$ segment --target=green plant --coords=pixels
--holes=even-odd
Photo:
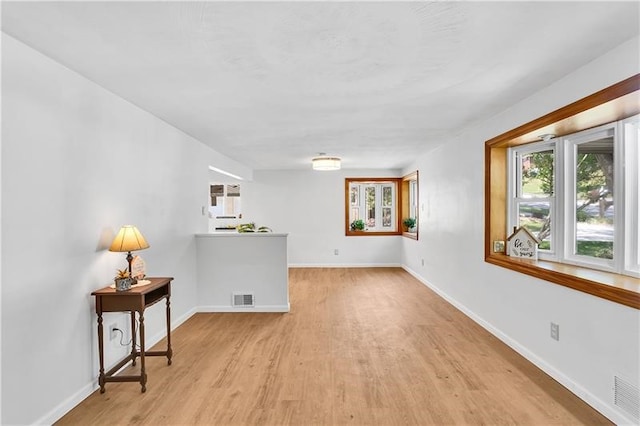
[[[350,225],[352,231],[363,231],[365,228],[365,224],[363,220],[361,219],[355,219]]]
[[[239,233],[255,232],[255,223],[251,222],[253,223],[247,223],[238,225],[236,228]]]
[[[416,219],[411,217],[410,217],[403,219],[403,224],[407,229],[411,229],[415,227],[416,225]]]
[[[256,225],[252,222],[253,223],[247,223],[238,225],[236,228],[239,233],[246,233],[257,232],[261,233],[272,232],[271,228],[270,228],[266,226],[261,226],[256,229]]]

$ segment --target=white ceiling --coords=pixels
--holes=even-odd
[[[398,168],[406,166],[418,153],[436,146],[446,134],[455,133],[471,123],[495,115],[639,33],[639,2],[297,2],[2,2],[2,30],[234,159],[256,169],[290,169],[310,167],[310,159],[319,152],[341,157],[345,168]]]

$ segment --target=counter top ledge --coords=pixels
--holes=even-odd
[[[288,233],[261,232],[251,232],[241,233],[234,231],[222,231],[218,232],[214,232],[202,234],[195,234],[196,238],[226,237],[249,237],[253,236],[264,237],[284,237],[288,236]]]

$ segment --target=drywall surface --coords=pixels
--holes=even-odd
[[[242,184],[243,221],[269,226],[275,232],[288,232],[288,258],[290,266],[383,266],[388,265],[399,266],[401,261],[400,244],[401,236],[345,236],[345,177],[401,177],[400,171],[391,169],[374,170],[345,170],[326,172],[308,170],[254,171],[254,181]]]
[[[197,257],[198,301],[197,311],[204,312],[289,312],[289,295],[287,253],[287,234],[279,233],[249,233],[223,232],[210,234],[200,234],[196,236]],[[232,303],[233,294],[252,294],[254,302],[252,306],[237,306]]]
[[[638,39],[635,38],[541,92],[512,107],[499,116],[480,124],[423,155],[405,171],[419,170],[420,203],[424,206],[420,216],[420,241],[402,239],[403,263],[407,269],[523,354],[615,422],[625,424],[635,421],[613,405],[614,374],[636,386],[640,385],[640,311],[564,287],[488,264],[483,261],[484,221],[484,141],[638,73]],[[560,325],[560,341],[550,339],[550,322]]]
[[[150,248],[138,253],[146,260],[148,276],[175,276],[172,288],[172,317],[175,324],[189,316],[196,305],[195,233],[206,232],[207,220],[200,210],[208,201],[208,164],[222,164],[221,157],[199,142],[12,38],[2,33],[2,390],[2,424],[52,423],[96,388],[98,369],[96,317],[92,291],[110,284],[116,268],[126,267],[125,253],[113,253],[106,250],[119,227],[125,224],[135,224],[150,243]],[[148,342],[164,335],[164,303],[148,308],[146,316]],[[127,350],[108,338],[105,346],[107,366],[113,365]],[[128,316],[124,314],[105,314],[104,324],[117,323],[129,335]]]

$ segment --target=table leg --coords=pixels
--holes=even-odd
[[[140,360],[141,370],[140,374],[141,392],[146,392],[146,383],[147,379],[145,365],[145,337],[144,314],[142,310],[139,314],[139,318],[140,326],[139,324],[140,332]]]
[[[102,313],[98,311],[98,316],[97,320],[98,326],[98,335],[99,357],[99,361],[100,365],[99,376],[100,393],[105,393],[105,385],[104,362],[104,353],[103,330],[103,320]]]
[[[135,324],[135,311],[132,310],[130,314],[131,322],[132,347],[131,351],[132,361],[132,365],[135,366],[136,364],[136,333],[137,335]]]
[[[169,297],[167,297],[166,302],[166,311],[167,333],[167,361],[168,365],[172,365],[172,356],[171,339],[170,306],[170,302]]]

